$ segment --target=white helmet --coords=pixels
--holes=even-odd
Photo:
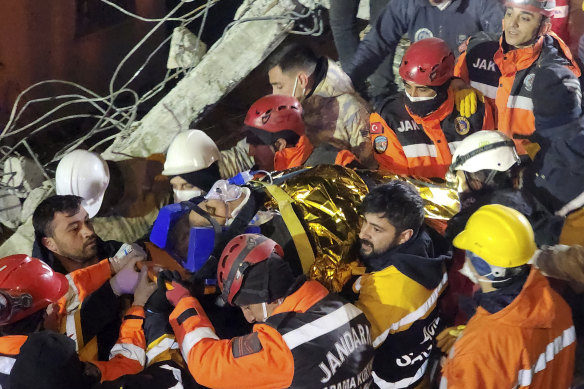
[[[62,158],[57,167],[56,174],[56,191],[58,195],[76,195],[83,198],[81,204],[88,213],[90,218],[95,216],[98,212],[102,203],[104,195],[110,179],[109,169],[106,163],[98,154],[84,150],[74,150]]]
[[[497,131],[483,130],[470,135],[463,140],[456,149],[452,159],[451,170],[459,170],[473,173],[484,169],[499,171],[506,171],[520,161],[519,157],[515,148],[513,140],[501,132]]]
[[[182,174],[206,169],[221,158],[220,151],[212,139],[202,131],[198,130],[188,130],[177,134],[170,145],[167,152],[164,167],[162,174],[169,176]]]

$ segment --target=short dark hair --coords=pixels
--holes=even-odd
[[[376,187],[364,198],[361,209],[363,213],[382,213],[396,229],[397,234],[411,228],[415,232],[421,227],[424,217],[424,202],[417,190],[414,186],[406,182],[398,180],[395,180],[388,183]]]
[[[82,198],[74,195],[55,195],[45,199],[38,205],[33,214],[33,224],[35,235],[39,238],[48,237],[52,237],[54,231],[53,230],[52,222],[56,212],[66,213],[69,217],[75,215],[80,209]]]
[[[313,72],[319,60],[318,56],[312,51],[309,47],[295,43],[278,48],[268,59],[267,62],[268,71],[277,66],[281,68],[282,72],[287,72],[291,70],[303,70],[307,72]]]

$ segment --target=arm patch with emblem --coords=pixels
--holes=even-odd
[[[262,350],[262,346],[257,332],[250,333],[251,334],[234,338],[232,340],[232,353],[234,358],[238,358],[260,352]]]

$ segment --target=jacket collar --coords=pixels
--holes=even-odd
[[[299,139],[297,144],[293,147],[286,148],[275,153],[274,158],[274,169],[278,171],[284,170],[303,165],[305,161],[309,158],[313,150],[313,146],[305,135],[302,135]]]
[[[391,266],[395,266],[400,272],[429,289],[433,289],[437,287],[442,279],[444,270],[443,266],[445,261],[452,256],[449,245],[444,239],[432,230],[423,227],[406,242],[396,247],[395,247],[376,257],[365,260],[366,268],[366,272],[371,272],[380,271]]]
[[[446,119],[454,110],[454,93],[451,86],[448,90],[448,96],[446,100],[440,106],[437,110],[424,117],[413,114],[406,105],[405,107],[408,113],[414,120],[417,124],[430,123],[435,122],[439,123]]]

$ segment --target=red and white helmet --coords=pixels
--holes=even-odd
[[[23,254],[19,254],[6,257],[0,259],[0,326],[16,322],[56,302],[65,295],[69,287],[68,279],[62,274],[54,272],[47,264],[40,260]]]
[[[533,12],[539,13],[547,17],[553,17],[554,13],[554,9],[556,6],[556,0],[505,0],[505,6],[507,7],[518,8]]]
[[[269,95],[261,98],[252,104],[247,113],[244,123],[246,126],[271,133],[278,133],[284,131],[291,131],[301,136],[305,134],[305,126],[302,117],[302,107],[299,101],[293,96],[279,95]]]
[[[282,247],[274,241],[262,235],[256,234],[241,234],[232,239],[227,245],[223,251],[219,260],[217,272],[217,278],[218,284],[222,292],[223,299],[230,304],[234,305],[233,300],[240,290],[244,281],[247,272],[250,268],[259,263],[266,260],[275,255],[282,258],[284,254]]]
[[[399,70],[400,77],[405,80],[423,86],[441,86],[453,77],[454,71],[455,58],[453,52],[443,40],[434,37],[421,40],[414,43],[410,46],[404,55]]]

